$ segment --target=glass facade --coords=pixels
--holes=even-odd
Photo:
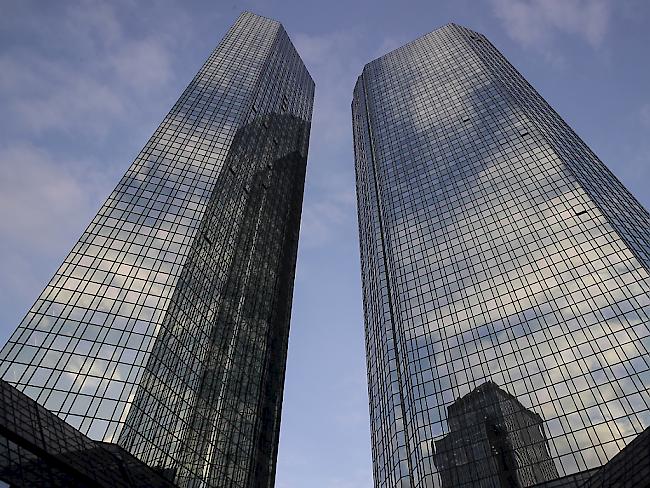
[[[274,479],[294,274],[314,89],[314,83],[280,23],[249,13],[243,13],[207,60],[125,174],[1,352],[0,374],[4,379],[92,439],[119,444],[147,464],[163,471],[180,486],[271,486]]]
[[[451,23],[367,64],[357,82],[352,102],[374,477],[376,487],[443,487],[457,475],[462,464],[478,454],[462,449],[462,421],[452,415],[459,400],[489,382],[522,407],[504,413],[504,422],[493,422],[491,446],[511,444],[510,455],[500,458],[505,471],[518,474],[516,486],[529,486],[548,478],[563,477],[602,466],[650,424],[650,275],[650,216],[558,115],[483,35]],[[468,486],[511,486],[493,479],[494,472],[464,465]],[[495,415],[498,402],[485,395],[480,408]]]
[[[117,445],[91,440],[6,382],[0,379],[0,487],[25,488],[45,487],[52,488],[172,488],[176,485]]]

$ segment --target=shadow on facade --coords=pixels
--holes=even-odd
[[[293,287],[306,164],[309,123],[294,116],[273,114],[260,117],[237,132],[183,269],[118,444],[149,464],[163,470],[181,486],[268,486],[274,479]]]

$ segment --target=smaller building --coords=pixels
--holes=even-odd
[[[434,460],[439,470],[443,487],[523,487],[558,478],[558,472],[550,455],[541,417],[523,406],[514,396],[498,387],[495,383],[488,381],[448,406],[448,422],[450,433],[436,442]]]
[[[604,465],[594,470],[584,482],[578,488],[650,488],[650,429],[649,427],[633,440],[621,451]]]
[[[636,437],[623,449],[605,464],[596,468],[560,478],[551,482],[540,483],[534,488],[650,488],[650,428],[648,428]]]
[[[3,380],[0,380],[0,486],[33,488],[37,487],[60,488],[172,488],[177,486],[117,445],[94,441],[82,434],[55,415]]]

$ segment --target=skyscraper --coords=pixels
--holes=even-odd
[[[314,83],[280,23],[244,12],[208,59],[124,175],[1,352],[3,378],[92,439],[116,443],[181,486],[272,486],[274,479],[294,274],[314,89]]]
[[[483,35],[451,23],[367,64],[357,82],[352,103],[374,475],[376,487],[425,487],[442,485],[439,449],[453,430],[447,408],[488,380],[494,383],[543,420],[550,458],[560,478],[601,466],[650,424],[650,319],[650,216],[563,120]],[[549,463],[544,457],[516,459],[520,465],[534,471],[537,463]]]

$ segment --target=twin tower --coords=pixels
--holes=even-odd
[[[374,478],[376,488],[548,486],[559,477],[577,487],[650,425],[650,216],[550,106],[482,35],[451,23],[367,64],[356,82],[352,103]],[[280,23],[244,12],[217,47],[131,165],[2,350],[1,359],[3,425],[0,431],[0,479],[16,486],[95,486],[272,487],[274,483],[291,307],[314,90],[314,82]],[[138,486],[138,476],[111,477],[118,471],[151,471],[149,481]],[[92,454],[97,460],[91,474],[79,460]],[[28,459],[42,471],[28,476],[23,468]]]

